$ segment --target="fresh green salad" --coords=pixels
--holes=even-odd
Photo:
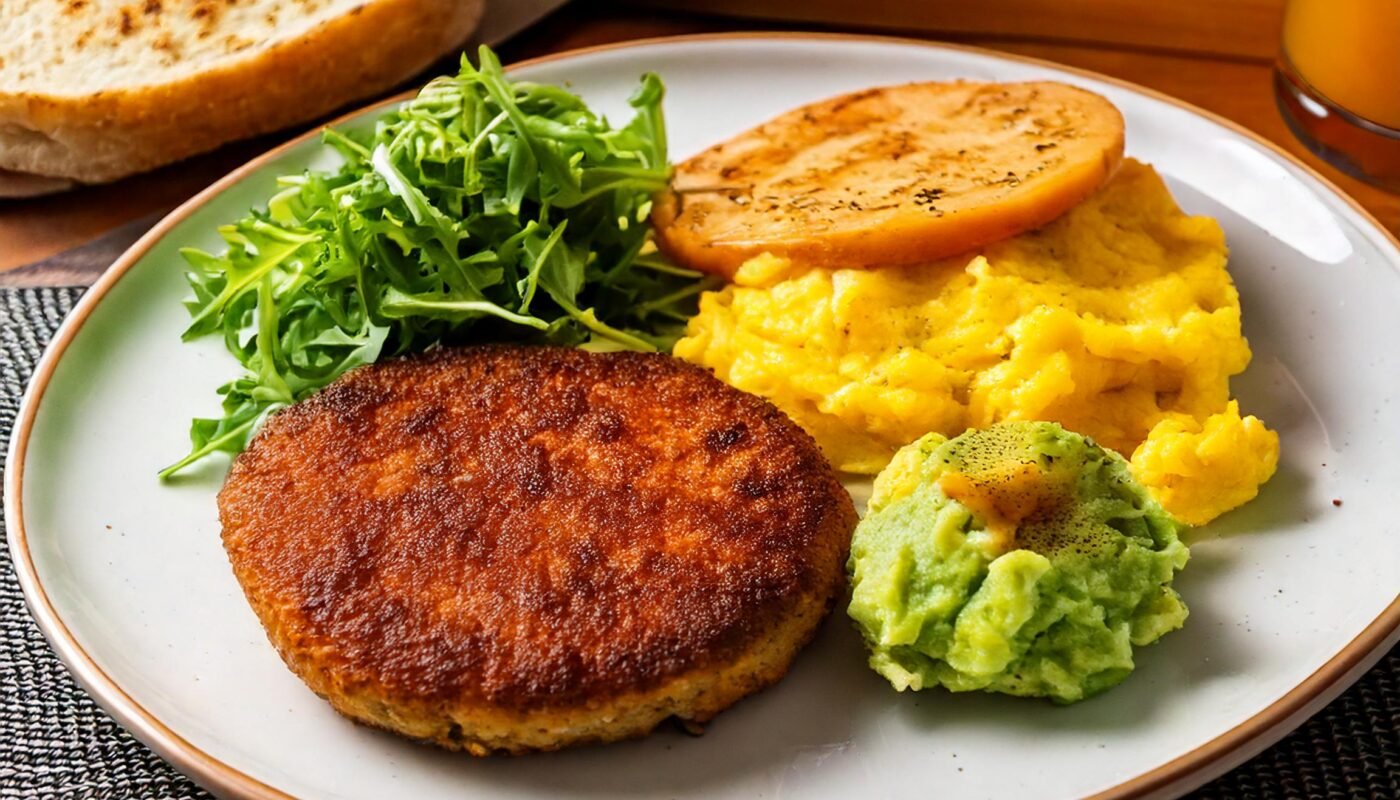
[[[246,371],[221,389],[223,415],[192,422],[192,451],[160,473],[163,479],[215,452],[239,453],[267,413],[305,398],[357,365],[443,343],[512,340],[643,350],[669,350],[708,284],[699,274],[668,265],[649,246],[651,198],[669,179],[660,79],[648,73],[630,100],[636,114],[626,126],[614,129],[573,94],[560,87],[508,80],[495,54],[483,46],[475,67],[464,58],[458,76],[434,79],[418,96],[380,118],[371,135],[325,130],[324,141],[345,158],[339,172],[286,175],[265,208],[219,230],[227,246],[220,255],[185,249],[194,298],[186,303],[193,318],[184,340],[219,334]]]

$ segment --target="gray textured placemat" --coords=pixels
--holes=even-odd
[[[0,798],[203,798],[207,795],[120,728],[72,680],[30,619],[12,569],[8,549],[0,553]],[[1192,795],[1203,800],[1269,798],[1400,798],[1400,652],[1392,652],[1353,688],[1293,734],[1257,758]],[[0,289],[0,454],[6,449],[19,398],[43,348],[82,290],[75,289]]]

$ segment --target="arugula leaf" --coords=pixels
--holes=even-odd
[[[220,388],[223,416],[193,421],[190,453],[160,473],[163,479],[215,452],[239,453],[267,414],[307,397],[349,370],[387,356],[469,341],[502,340],[669,351],[710,280],[663,262],[654,252],[647,223],[652,195],[666,186],[669,176],[660,78],[646,74],[629,102],[636,112],[629,124],[615,129],[564,88],[509,80],[493,52],[483,46],[475,67],[464,58],[458,76],[434,79],[413,99],[380,117],[371,134],[326,130],[322,140],[344,159],[338,171],[283,176],[266,207],[219,229],[226,246],[221,254],[182,250],[193,297],[185,303],[192,317],[185,340],[219,334],[245,374]]]

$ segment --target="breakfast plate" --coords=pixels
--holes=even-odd
[[[769,35],[690,37],[594,49],[517,65],[515,78],[567,85],[611,118],[629,117],[626,100],[641,72],[664,76],[670,151],[683,158],[786,109],[840,92],[917,80],[1064,80],[1109,97],[1127,120],[1127,154],[1156,166],[1185,210],[1217,218],[1225,232],[1255,360],[1232,386],[1242,405],[1277,427],[1283,445],[1279,472],[1254,502],[1191,535],[1192,563],[1175,584],[1192,609],[1189,625],[1142,652],[1133,677],[1107,694],[1069,707],[986,694],[896,693],[866,667],[859,636],[842,613],[833,615],[784,681],[717,718],[700,738],[665,729],[645,740],[547,755],[481,760],[417,745],[345,721],[301,685],[269,646],[222,553],[214,499],[228,462],[210,458],[166,485],[155,474],[186,447],[184,419],[209,412],[209,388],[233,377],[235,367],[217,340],[179,341],[187,322],[180,248],[218,249],[217,226],[266,201],[279,175],[335,165],[313,135],[291,142],[240,169],[181,207],[133,247],[85,297],[58,334],[35,376],[13,435],[5,495],[10,548],[34,617],[80,682],[123,724],[200,784],[232,797],[891,796],[934,787],[944,797],[1161,797],[1177,795],[1233,767],[1284,735],[1348,686],[1397,639],[1400,526],[1390,512],[1400,461],[1386,445],[1400,439],[1400,354],[1378,344],[1400,338],[1400,247],[1364,212],[1306,167],[1249,133],[1171,100],[1100,76],[965,48],[874,38]],[[371,126],[378,106],[336,123],[349,128]]]

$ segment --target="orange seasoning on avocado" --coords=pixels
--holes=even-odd
[[[946,472],[938,480],[938,486],[945,496],[962,504],[982,519],[987,530],[993,534],[997,550],[1003,552],[1016,548],[1016,531],[1023,521],[1041,516],[1062,506],[1067,498],[1068,482],[1055,479],[1053,471],[1042,470],[1036,463],[1020,462],[1006,470],[985,473],[974,476],[961,472]]]

